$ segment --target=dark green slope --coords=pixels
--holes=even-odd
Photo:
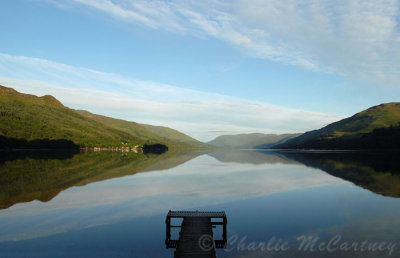
[[[77,111],[66,107],[53,97],[48,95],[41,97],[20,93],[10,88],[0,86],[0,136],[7,138],[14,138],[25,139],[29,141],[37,139],[48,139],[53,140],[60,139],[69,140],[82,147],[131,147],[138,145],[160,143],[172,147],[181,146],[180,142],[160,136],[148,130],[142,126],[136,123],[92,114],[85,111]]]
[[[400,102],[383,104],[369,108],[350,117],[331,124],[321,129],[308,132],[300,136],[287,141],[287,142],[273,146],[275,148],[293,148],[298,149],[300,148],[309,149],[313,148],[318,149],[344,149],[385,148],[396,148],[394,144],[399,136],[397,128],[400,123]]]
[[[280,143],[297,136],[300,134],[280,134],[282,135],[272,134],[253,133],[249,134],[225,135],[219,136],[215,139],[207,143],[213,146],[229,148],[239,148],[243,149],[248,148],[246,149],[259,148],[266,148],[278,143]]]

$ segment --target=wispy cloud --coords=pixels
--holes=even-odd
[[[338,74],[353,79],[385,85],[398,85],[400,81],[400,47],[399,2],[395,0],[370,0],[328,1],[312,0],[308,1],[252,0],[222,1],[217,0],[199,1],[190,1],[176,0],[172,1],[122,0],[118,1],[106,0],[68,0],[70,1],[103,12],[125,22],[140,24],[153,28],[178,33],[187,33],[220,39],[245,49],[254,57],[263,58],[302,67],[311,70]]]
[[[86,109],[93,112],[138,122],[168,126],[182,131],[196,138],[203,140],[209,140],[227,131],[234,133],[247,133],[254,132],[275,133],[302,132],[320,127],[341,118],[340,116],[288,108],[261,102],[254,102],[233,97],[182,88],[150,81],[142,81],[114,74],[76,67],[36,58],[25,57],[0,54],[0,84],[13,87],[19,91],[39,95],[52,94],[68,106],[75,108]]]

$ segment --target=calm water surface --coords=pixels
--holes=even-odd
[[[173,250],[165,248],[165,216],[168,210],[224,210],[228,217],[228,250],[217,250],[219,257],[400,257],[400,181],[397,158],[385,154],[355,153],[283,153],[248,151],[221,151],[207,154],[195,153],[152,155],[113,153],[87,153],[45,157],[32,156],[2,159],[0,165],[0,257],[173,257]],[[305,238],[315,241],[308,246],[301,245]],[[218,237],[220,232],[217,228],[214,233]]]

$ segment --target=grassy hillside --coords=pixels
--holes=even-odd
[[[152,142],[157,141],[164,144],[174,147],[184,148],[191,147],[189,148],[200,147],[206,147],[206,144],[203,143],[180,132],[176,130],[166,127],[141,124],[124,120],[112,118],[100,115],[90,113],[90,112],[82,110],[76,110],[76,112],[83,116],[101,123],[105,126],[111,127],[113,128],[144,139],[148,142]]]
[[[288,141],[282,144],[275,145],[274,148],[303,148],[308,149],[310,148],[325,149],[373,148],[377,147],[382,148],[393,148],[391,141],[391,137],[385,137],[381,134],[386,132],[396,138],[397,131],[389,128],[397,127],[400,123],[400,103],[388,103],[372,107],[356,114],[351,117],[338,121],[318,130],[311,131]]]
[[[178,142],[183,144],[196,145],[206,147],[206,144],[203,143],[191,137],[176,130],[166,127],[160,126],[156,126],[144,124],[140,124],[141,126],[155,134],[162,137]]]
[[[93,114],[86,111],[76,110],[70,109],[62,105],[58,100],[53,97],[48,95],[41,97],[20,93],[10,88],[0,86],[0,136],[8,138],[17,138],[29,141],[40,139],[45,139],[56,140],[61,139],[68,140],[82,147],[116,147],[118,146],[131,147],[138,145],[160,143],[172,147],[180,146],[181,142],[171,139],[157,134],[136,123]]]
[[[162,138],[140,126],[138,123],[119,119],[116,119],[104,116],[91,113],[87,111],[81,110],[73,110],[77,113],[90,120],[95,121],[114,130],[128,134],[139,138],[145,141],[154,141],[154,140],[158,141]]]
[[[250,134],[226,135],[220,136],[213,140],[207,143],[218,147],[246,149],[257,148],[264,148],[269,147],[277,143],[283,142],[294,137],[298,136],[300,134],[283,134],[279,135],[275,134],[269,134],[254,133]]]
[[[23,94],[18,92],[11,88],[8,88],[0,85],[0,102],[12,103],[13,102],[19,102],[24,103],[28,105],[35,105],[52,107],[57,108],[64,108],[63,104],[53,97],[54,96],[47,95],[40,97],[34,96],[36,95],[27,94]]]

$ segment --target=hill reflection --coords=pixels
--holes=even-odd
[[[131,152],[84,152],[74,155],[75,153],[36,151],[31,152],[13,152],[3,153],[0,165],[0,209],[4,209],[21,202],[29,202],[35,200],[46,202],[52,199],[56,196],[63,190],[73,186],[82,186],[90,183],[123,176],[135,174],[139,172],[146,171],[159,170],[171,168],[183,163],[201,154],[194,152],[190,153],[168,152],[160,155],[150,154],[139,154]]]
[[[44,202],[51,200],[62,191],[73,186],[81,186],[108,179],[130,175],[142,172],[171,169],[206,153],[202,152],[167,152],[161,155],[112,152],[85,152],[79,153],[49,152],[43,152],[15,153],[3,153],[0,163],[0,209],[5,209],[17,203],[26,202],[37,200]],[[385,153],[355,152],[351,153],[303,152],[246,151],[221,149],[207,154],[222,163],[236,163],[246,165],[258,165],[278,164],[297,165],[301,164],[320,169],[332,175],[352,182],[361,187],[382,195],[394,197],[400,197],[400,170],[398,164],[398,153]],[[217,167],[212,167],[214,176],[223,176],[225,169],[219,173]],[[276,188],[276,183],[270,186],[266,182],[264,188],[272,190]],[[206,173],[211,168],[204,168],[202,172],[190,171],[198,175]],[[231,181],[231,185],[236,185],[236,181],[224,176],[224,180]],[[269,175],[264,172],[259,175],[258,181]],[[237,190],[247,186],[239,183]],[[254,179],[248,178],[246,182],[249,184]],[[294,173],[291,177],[298,176]]]
[[[364,188],[381,195],[395,197],[400,197],[400,179],[399,152],[310,152],[302,152],[280,151],[278,153],[288,158],[302,163],[307,166],[320,169],[334,176],[344,179]]]
[[[224,149],[219,149],[215,151],[207,154],[213,157],[219,161],[224,163],[231,162],[237,163],[258,165],[263,164],[298,164],[299,162],[289,158],[282,154],[272,151],[264,150],[246,150]]]

